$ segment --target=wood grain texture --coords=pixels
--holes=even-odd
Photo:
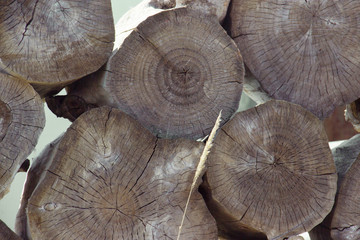
[[[213,215],[218,215],[217,221],[222,232],[231,236],[243,239],[264,239],[261,233],[265,234],[269,239],[281,239],[308,231],[321,222],[331,210],[335,197],[337,176],[335,171],[335,167],[322,123],[318,118],[298,105],[293,104],[283,101],[276,101],[272,100],[257,107],[239,113],[223,127],[216,138],[212,152],[208,157],[207,186],[208,205]]]
[[[360,82],[358,78],[360,70],[358,63],[360,59],[358,54],[360,47],[357,41],[360,35],[358,22],[360,5],[359,1],[349,0],[343,1],[335,0],[317,1],[296,0],[292,1],[280,0],[267,1],[263,0],[234,0],[231,5],[229,30],[241,51],[245,63],[260,82],[262,87],[271,97],[288,101],[302,105],[320,118],[324,118],[330,115],[335,107],[350,103],[359,97]]]
[[[11,182],[23,163],[34,148],[43,129],[45,124],[45,118],[43,104],[39,96],[27,82],[19,80],[4,73],[0,73],[0,199],[8,192]]]
[[[114,26],[110,0],[95,1],[91,0],[80,1],[58,0],[27,0],[17,1],[5,0],[0,2],[0,59],[5,70],[32,83],[40,95],[44,95],[92,72],[97,71],[106,61],[112,52],[114,37]]]
[[[309,234],[312,240],[328,240],[359,239],[360,237],[359,205],[360,199],[357,193],[360,187],[359,182],[359,173],[360,161],[359,157],[360,151],[360,135],[358,134],[345,141],[336,147],[332,149],[332,151],[338,175],[337,194],[334,206],[332,210],[322,223],[321,223],[309,232]]]
[[[40,180],[29,200],[27,210],[31,235],[35,239],[174,239],[176,236],[200,153],[203,147],[202,143],[185,140],[162,140],[155,137],[132,118],[117,110],[105,107],[91,110],[80,116],[67,131],[59,144],[58,149],[49,167]],[[200,193],[195,193],[191,199],[182,235],[184,239],[217,239],[217,232],[215,222],[208,211]]]
[[[162,11],[150,17],[129,31],[125,32],[125,36],[119,38],[124,40],[116,43],[117,51],[109,60],[105,80],[103,84],[105,91],[109,92],[115,101],[115,106],[132,116],[145,126],[154,134],[160,137],[167,138],[183,137],[197,139],[209,134],[219,111],[222,110],[224,122],[226,122],[237,109],[240,100],[244,70],[241,56],[235,44],[219,24],[217,19],[204,15],[199,12],[183,8]]]
[[[44,148],[44,149],[40,154],[34,161],[31,166],[28,172],[22,195],[19,209],[16,216],[15,231],[23,240],[27,240],[32,239],[30,235],[30,228],[29,230],[27,211],[28,201],[40,180],[45,174],[47,170],[50,166],[57,151],[58,147],[60,141],[62,136],[60,136],[55,140]]]

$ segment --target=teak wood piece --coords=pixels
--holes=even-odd
[[[27,209],[30,233],[33,239],[172,239],[176,238],[182,215],[198,160],[203,147],[203,143],[180,139],[174,140],[158,139],[144,128],[132,118],[116,109],[104,107],[90,110],[79,117],[70,127],[60,141],[55,154],[50,165],[42,175],[28,202]],[[191,199],[182,233],[180,239],[217,239],[217,231],[215,221],[206,207],[205,202],[197,191]]]
[[[334,206],[332,211],[324,220],[324,221],[309,232],[312,240],[329,240],[360,239],[360,220],[359,215],[360,207],[360,197],[358,193],[360,190],[360,143],[360,135],[358,134],[346,141],[345,141],[338,146],[332,149],[338,175],[338,190]]]
[[[240,49],[246,64],[264,89],[271,97],[288,101],[299,104],[309,110],[322,119],[330,115],[334,108],[351,102],[359,97],[360,85],[358,78],[360,70],[357,64],[360,60],[359,52],[360,48],[357,39],[359,38],[358,25],[360,2],[351,0],[342,1],[318,0],[311,1],[297,0],[292,1],[280,0],[233,0],[229,12],[229,31]]]
[[[1,219],[0,222],[0,239],[5,240],[23,240],[13,232]]]
[[[233,239],[267,239],[281,239],[308,231],[321,222],[331,210],[335,198],[337,176],[334,163],[322,123],[316,116],[298,105],[282,101],[273,100],[259,106],[237,114],[219,132],[208,160],[208,167],[205,184],[202,189],[208,206],[217,221],[220,233]]]
[[[0,72],[0,200],[8,191],[11,183],[16,173],[20,170],[23,163],[27,163],[27,158],[34,148],[43,129],[45,124],[45,118],[43,104],[39,96],[31,86],[27,82],[19,80],[6,74]]]
[[[241,97],[244,68],[240,53],[235,43],[226,33],[216,18],[191,9],[179,8],[165,11],[147,7],[139,5],[138,9],[134,9],[126,14],[117,24],[116,49],[104,69],[88,78],[92,78],[91,84],[87,85],[87,79],[78,83],[69,88],[69,95],[76,95],[81,97],[88,103],[99,105],[109,105],[120,109],[135,118],[155,135],[164,138],[174,138],[181,137],[193,139],[201,138],[209,134],[218,114],[221,109],[224,122],[228,120],[237,109]],[[138,16],[141,9],[143,13],[152,15],[147,18],[142,16],[133,20],[134,16]],[[138,25],[139,20],[146,18]]]
[[[60,89],[71,82],[99,69],[105,63],[112,51],[114,39],[114,25],[110,0],[95,1],[91,0],[80,1],[60,0],[34,0],[20,1],[2,0],[0,4],[0,64],[5,70],[18,77],[29,81],[42,96]]]

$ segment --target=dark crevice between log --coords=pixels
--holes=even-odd
[[[18,172],[27,172],[30,166],[30,160],[28,159],[26,159],[21,165],[19,169],[18,168]]]
[[[356,100],[350,104],[351,109],[354,117],[358,120],[360,120],[360,99],[358,99]]]
[[[98,107],[97,105],[87,103],[84,99],[78,96],[72,95],[67,95],[65,96],[53,96],[45,98],[45,100],[49,109],[58,117],[62,117],[67,119],[71,121],[72,122],[76,120],[79,116],[90,109]]]
[[[229,36],[231,36],[230,30],[232,25],[232,19],[230,18],[230,14],[229,14],[232,8],[233,4],[233,0],[231,0],[229,3],[229,4],[226,15],[222,23],[221,24],[221,25],[226,31]]]
[[[212,198],[212,191],[207,179],[207,174],[205,173],[203,177],[203,181],[198,190],[202,196],[210,212],[215,219],[217,224],[219,236],[225,239],[233,240],[237,239],[248,240],[266,240],[268,239],[264,233],[256,231],[256,230],[249,227],[241,224],[239,219],[235,219],[221,207],[220,203]],[[239,230],[240,227],[243,230]]]

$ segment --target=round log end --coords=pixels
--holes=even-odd
[[[34,148],[43,129],[45,124],[45,118],[43,104],[39,96],[28,83],[12,77],[6,74],[0,73],[0,159],[0,200],[8,191],[11,183],[16,173],[21,170],[21,167],[26,165],[26,159]]]
[[[232,39],[228,36],[216,19],[196,11],[184,8],[163,11],[148,18],[136,27],[120,46],[118,51],[110,60],[108,66],[107,79],[104,87],[113,97],[118,107],[135,118],[150,130],[153,134],[162,138],[171,138],[182,137],[196,139],[203,137],[210,133],[218,114],[222,110],[224,120],[227,121],[237,109],[241,95],[244,69],[240,53]]]
[[[101,1],[37,0],[23,2],[4,0],[1,5],[0,20],[0,58],[5,70],[32,83],[42,96],[57,87],[63,87],[71,82],[99,69],[109,57],[113,48],[114,36],[114,26],[110,0]]]
[[[357,19],[359,15],[357,10],[360,3],[356,1],[344,2],[295,0],[297,1],[275,0],[267,1],[263,0],[257,1],[249,1],[241,0],[232,2],[230,13],[230,29],[231,35],[238,45],[243,56],[245,63],[260,82],[263,88],[271,97],[299,104],[309,110],[322,119],[328,117],[336,106],[341,106],[351,102],[359,97],[360,82],[358,78],[360,71],[356,64],[360,61],[359,48],[357,42],[359,36]]]
[[[203,147],[202,143],[185,140],[162,140],[155,137],[132,118],[118,110],[105,107],[93,109],[81,115],[70,127],[61,140],[51,164],[39,181],[29,200],[27,210],[31,235],[35,239],[158,239],[176,238],[198,159]],[[195,193],[191,199],[182,233],[182,239],[217,239],[217,234],[215,221],[207,209],[203,199],[199,193]]]
[[[217,218],[218,223],[225,227],[224,231],[230,232],[234,230],[238,232],[257,232],[266,234],[269,239],[281,239],[308,231],[321,222],[331,210],[335,197],[337,176],[334,163],[322,123],[318,118],[298,105],[293,104],[283,101],[272,101],[239,113],[223,127],[216,138],[212,152],[209,156],[209,167],[207,173],[207,179],[209,186],[209,195],[215,207],[215,211],[220,217],[225,212],[226,218]],[[227,229],[228,223],[232,229]]]

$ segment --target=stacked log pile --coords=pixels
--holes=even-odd
[[[300,233],[310,231],[313,239],[344,239],[358,236],[359,220],[357,198],[358,148],[349,148],[345,151],[330,150],[328,143],[335,119],[324,122],[335,110],[347,107],[347,117],[356,127],[359,109],[357,102],[360,97],[358,43],[359,3],[355,1],[215,0],[145,0],[129,11],[114,26],[110,0],[71,1],[67,0],[36,0],[16,1],[4,0],[0,5],[0,198],[6,194],[16,172],[27,170],[31,153],[45,124],[43,102],[59,117],[67,118],[73,122],[67,131],[52,143],[31,163],[16,220],[15,234],[0,220],[0,237],[14,239],[297,239]],[[191,190],[200,155],[205,148],[204,169],[199,189]],[[244,92],[260,105],[239,113],[239,103]],[[222,119],[220,129],[213,142],[207,139],[220,111]],[[66,95],[55,95],[65,87]]]

